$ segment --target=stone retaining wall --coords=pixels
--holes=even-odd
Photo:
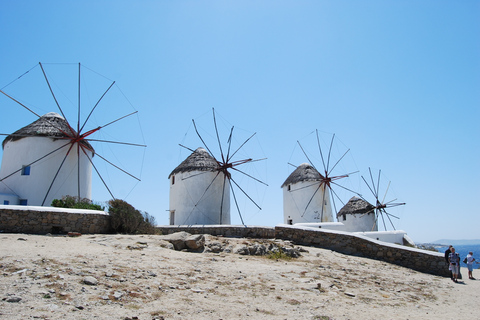
[[[329,249],[346,254],[366,257],[383,261],[402,266],[422,272],[442,276],[449,276],[448,266],[444,259],[444,254],[442,253],[418,249],[400,245],[387,243],[379,241],[360,235],[355,235],[345,232],[323,229],[301,228],[285,225],[275,226],[275,238],[286,240],[290,240],[297,244],[319,247]]]
[[[191,234],[208,234],[216,236],[233,237],[258,238],[275,238],[275,229],[272,227],[246,226],[240,225],[206,225],[182,226],[171,225],[167,226],[158,226],[155,228],[163,234],[169,234],[177,232],[183,231],[187,232]]]
[[[73,209],[46,207],[22,206],[2,206],[0,208],[0,232],[17,233],[21,233],[44,234],[48,233],[57,234],[70,232],[89,233],[108,233],[110,230],[110,216],[102,211]]]

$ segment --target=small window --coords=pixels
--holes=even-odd
[[[344,222],[346,219],[346,214],[345,213],[342,215],[343,217]]]
[[[30,166],[23,166],[22,168],[21,175],[30,175]]]
[[[288,191],[291,191],[291,185],[288,185],[287,188]]]
[[[292,219],[288,219],[287,222],[288,225],[293,225],[293,220]]]
[[[175,215],[175,210],[171,210],[170,213],[170,225],[174,225]]]
[[[9,205],[9,201],[8,200],[4,200],[4,204],[3,202],[4,205]]]
[[[171,179],[171,184],[174,185],[175,183],[175,176],[173,175]]]
[[[20,205],[22,205],[26,206],[28,202],[28,200],[26,199],[20,199],[19,202]]]

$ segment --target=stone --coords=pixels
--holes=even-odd
[[[91,276],[88,276],[84,278],[83,281],[85,284],[94,286],[98,284],[98,280],[95,278]]]
[[[186,238],[190,236],[190,234],[182,231],[183,232],[179,232],[168,235],[163,238],[163,240],[170,242],[174,246],[175,250],[179,251],[184,249],[187,247],[185,243]]]
[[[203,234],[198,234],[196,235],[192,235],[188,236],[185,240],[185,244],[189,249],[196,250],[203,249],[205,244],[205,238]]]
[[[22,298],[14,296],[12,297],[10,297],[6,299],[6,302],[13,303],[17,303],[21,301],[22,299]]]

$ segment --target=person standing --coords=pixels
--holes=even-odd
[[[460,257],[458,253],[456,252],[454,247],[451,247],[451,252],[449,255],[449,261],[450,269],[452,273],[452,280],[457,283],[458,281],[458,277],[460,265]]]
[[[452,245],[449,245],[448,249],[445,252],[445,260],[448,265],[449,265],[450,277],[453,281],[453,276],[451,268],[449,261],[449,256],[451,252]]]
[[[474,280],[475,280],[472,273],[473,273],[473,263],[475,260],[475,258],[473,258],[473,252],[469,252],[469,253],[466,258],[467,260],[467,266],[469,279]]]

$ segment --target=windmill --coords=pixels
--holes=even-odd
[[[215,108],[212,108],[214,132],[213,137],[218,147],[218,153],[212,152],[212,147],[207,144],[205,137],[201,135],[197,123],[192,120],[196,135],[200,140],[204,148],[191,149],[181,144],[179,145],[193,153],[169,174],[170,184],[170,224],[230,224],[230,193],[231,193],[242,224],[245,225],[239,203],[239,194],[247,198],[258,210],[262,210],[258,204],[241,185],[237,178],[238,175],[260,184],[267,186],[267,184],[239,167],[267,159],[241,158],[237,160],[246,144],[257,134],[255,132],[237,146],[235,146],[234,127],[229,128],[227,141],[223,144],[217,123]]]
[[[372,172],[370,167],[369,171],[371,186],[363,176],[361,177],[375,198],[375,204],[372,209],[375,213],[375,219],[372,227],[372,231],[378,230],[378,223],[379,217],[381,217],[385,231],[387,230],[385,221],[385,217],[387,218],[391,225],[394,230],[396,229],[390,217],[398,219],[400,218],[386,211],[388,209],[399,206],[407,204],[405,203],[394,202],[398,199],[394,199],[386,201],[387,196],[390,186],[391,182],[389,181],[382,198],[380,199],[381,195],[380,191],[381,175],[381,170],[379,170],[376,179],[376,183]]]
[[[32,115],[38,119],[13,133],[0,133],[6,137],[3,143],[2,165],[0,171],[0,193],[14,194],[21,204],[49,206],[52,199],[68,195],[80,198],[91,198],[92,167],[110,196],[114,199],[113,188],[106,183],[117,178],[110,173],[112,169],[137,182],[141,180],[136,175],[131,173],[132,160],[138,163],[138,159],[120,159],[119,154],[128,154],[124,152],[114,155],[114,150],[136,147],[145,148],[144,144],[129,141],[123,137],[113,137],[122,132],[130,132],[129,138],[132,139],[134,128],[138,128],[137,113],[114,82],[79,64],[44,64],[40,63],[1,89],[0,93],[7,98],[2,104],[14,111],[23,108],[29,112],[19,118],[27,118]],[[59,113],[51,112],[53,107]],[[69,119],[76,119],[72,123]]]
[[[340,184],[339,180],[346,178],[358,171],[338,174],[339,165],[351,149],[342,150],[334,156],[332,152],[335,140],[335,133],[325,142],[320,136],[318,130],[315,130],[318,155],[314,154],[308,154],[306,150],[298,140],[298,145],[309,162],[296,167],[296,170],[287,178],[282,186],[284,190],[284,217],[285,223],[294,224],[292,223],[303,222],[311,223],[318,222],[333,222],[333,211],[337,212],[336,201],[343,202],[337,190],[343,190],[355,193],[356,192]],[[322,169],[317,168],[311,158],[315,156],[317,160],[320,155]]]

